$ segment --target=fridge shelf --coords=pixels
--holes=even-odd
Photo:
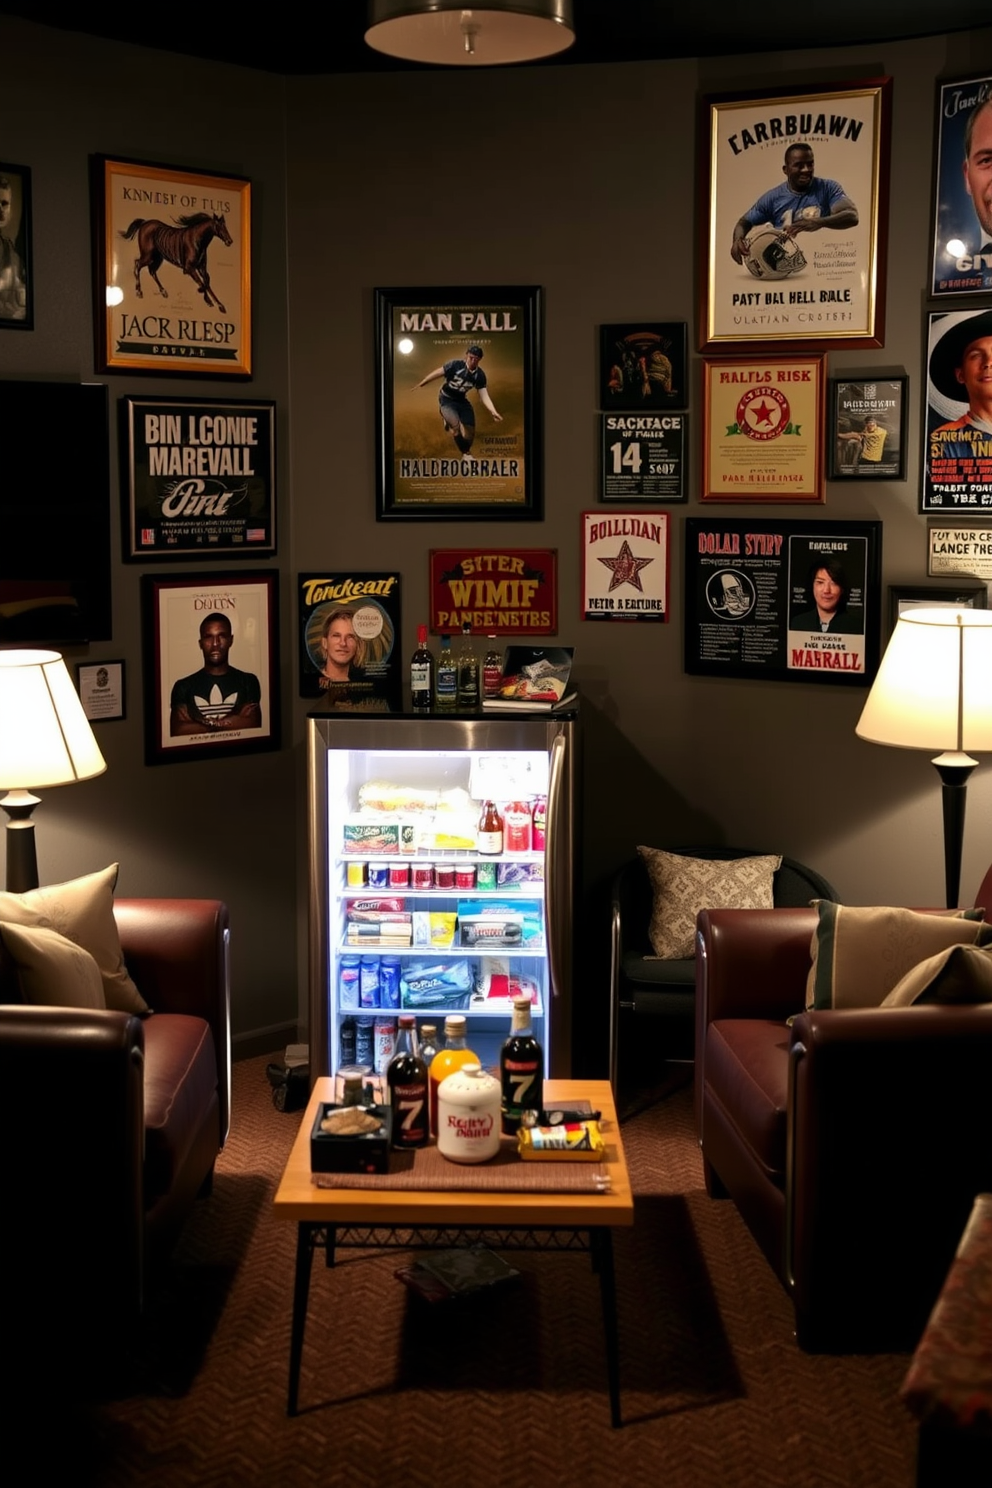
[[[411,863],[446,863],[451,862],[464,864],[483,862],[489,863],[512,862],[543,863],[545,856],[544,849],[534,849],[523,851],[506,851],[500,855],[484,854],[475,849],[451,849],[434,848],[410,853],[339,852],[336,858],[338,862],[345,863],[358,861],[391,864]]]
[[[390,940],[380,941],[369,938],[358,941],[345,941],[338,946],[339,954],[358,954],[385,953],[402,957],[412,957],[422,960],[453,957],[461,958],[487,956],[491,955],[504,959],[531,958],[543,960],[547,954],[544,945],[527,947],[490,945],[484,946],[417,946],[405,944],[398,945]]]
[[[420,1020],[443,1024],[443,1019],[448,1013],[463,1014],[474,1019],[478,1017],[508,1020],[513,1014],[513,997],[493,997],[489,998],[472,998],[464,1005],[445,1004],[392,1007],[351,1007],[339,1009],[339,1017],[344,1018],[366,1017],[397,1018],[402,1013],[413,1014]],[[544,1017],[543,999],[537,998],[532,1002],[532,1017],[536,1020]]]
[[[411,886],[382,885],[349,886],[342,893],[342,899],[347,903],[354,901],[359,902],[370,898],[450,900],[464,899],[470,896],[474,899],[506,900],[509,904],[516,900],[542,901],[544,885],[541,880],[531,883],[520,883],[489,889],[472,886],[429,889]]]

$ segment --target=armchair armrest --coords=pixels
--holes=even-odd
[[[752,1017],[766,1019],[783,1019],[802,1010],[805,1004],[806,979],[811,963],[811,940],[817,924],[817,910],[803,907],[762,910],[702,910],[697,917],[696,957],[697,1052],[707,1024],[715,1019]]]

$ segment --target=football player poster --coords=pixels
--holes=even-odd
[[[805,90],[786,96],[774,92],[710,97],[705,104],[709,138],[707,271],[701,308],[700,349],[753,341],[785,341],[823,350],[842,340],[846,345],[878,346],[884,342],[883,249],[886,223],[891,79],[883,78],[841,87]]]
[[[932,297],[986,292],[992,289],[992,79],[986,76],[941,84],[938,88]]]
[[[380,521],[394,518],[523,519],[540,517],[540,472],[538,415],[540,290],[534,287],[375,290],[378,365],[377,406],[379,453],[377,464],[377,516]]]

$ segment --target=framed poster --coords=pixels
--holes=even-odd
[[[95,663],[75,663],[77,687],[85,716],[90,722],[98,722],[122,720],[126,717],[125,696],[125,663],[122,659]]]
[[[125,559],[212,557],[218,554],[272,554],[275,550],[275,403],[126,397],[120,400]]]
[[[903,614],[916,608],[939,606],[962,607],[981,609],[987,608],[987,587],[985,583],[958,583],[911,586],[903,585],[889,585],[889,634],[893,630],[899,617]]]
[[[96,362],[97,370],[249,377],[252,372],[250,183],[245,178],[204,174],[153,163],[92,156]]]
[[[824,498],[823,470],[825,361],[824,355],[779,356],[772,353],[760,361],[750,359],[704,358],[704,408],[702,501],[820,503]]]
[[[329,710],[385,713],[401,711],[403,659],[400,653],[400,576],[396,573],[364,573],[324,571],[298,575],[298,609],[300,648],[300,697],[321,698]]]
[[[148,765],[274,750],[279,742],[278,644],[277,640],[278,572],[272,571],[142,577],[144,640],[145,756]]]
[[[968,310],[929,315],[927,399],[925,413],[921,510],[992,511],[992,382],[987,379],[992,359],[992,310]]]
[[[861,686],[870,684],[879,665],[881,522],[820,522],[760,520],[688,519],[685,524],[685,671],[692,674],[760,678],[779,681],[812,681]]]
[[[435,634],[460,634],[464,625],[469,624],[472,635],[554,635],[558,631],[557,549],[496,548],[478,545],[473,546],[430,550],[430,630]]]
[[[582,620],[593,620],[666,622],[669,617],[669,517],[666,512],[582,512],[581,522],[582,566]]]
[[[601,501],[679,502],[687,500],[687,433],[688,415],[684,413],[642,413],[636,414],[610,413],[601,416]]]
[[[688,405],[687,352],[687,327],[685,322],[630,322],[619,324],[605,324],[600,327],[599,406],[602,410],[648,411],[659,409],[685,409]]]
[[[31,258],[31,173],[29,167],[0,162],[0,329],[33,330],[33,268]]]
[[[935,577],[960,575],[992,582],[992,524],[967,524],[946,518],[930,519],[927,524],[928,575]]]
[[[992,291],[992,197],[989,192],[989,168],[992,161],[992,74],[937,84],[937,91],[931,298]]]
[[[888,203],[891,79],[886,77],[837,86],[809,87],[712,96],[703,100],[703,129],[709,168],[701,204],[700,241],[707,245],[707,265],[701,277],[700,350],[749,341],[792,342],[823,351],[841,342],[854,347],[884,345],[884,272]]]
[[[905,479],[906,416],[908,377],[885,380],[849,380],[841,378],[830,379],[828,400],[829,434],[828,479]]]
[[[541,515],[540,406],[541,292],[538,287],[511,286],[440,289],[376,289],[375,294],[377,369],[377,519],[537,520]]]

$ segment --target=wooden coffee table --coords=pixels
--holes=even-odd
[[[607,1147],[605,1166],[609,1189],[599,1193],[507,1192],[460,1190],[414,1190],[318,1187],[313,1183],[310,1162],[310,1135],[320,1103],[334,1100],[332,1078],[318,1078],[274,1200],[275,1216],[298,1223],[289,1372],[287,1414],[296,1415],[313,1249],[325,1248],[327,1265],[332,1267],[338,1246],[426,1248],[484,1241],[495,1250],[532,1248],[588,1252],[600,1281],[612,1425],[620,1425],[619,1354],[611,1229],[633,1224],[633,1199],[610,1082],[557,1080],[545,1081],[545,1104],[569,1105],[585,1099],[602,1114],[602,1128]]]

